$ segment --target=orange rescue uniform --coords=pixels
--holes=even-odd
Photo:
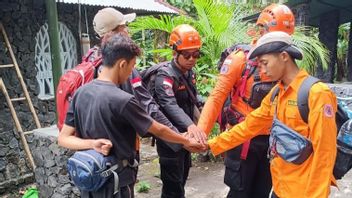
[[[235,85],[238,85],[242,77],[242,73],[244,70],[247,62],[246,57],[243,51],[238,50],[233,52],[226,58],[224,62],[220,73],[218,77],[217,82],[214,88],[210,94],[202,110],[197,126],[203,130],[208,136],[214,124],[222,109],[224,103],[226,99],[231,92]],[[236,101],[231,102],[232,107],[245,116],[254,110],[247,103],[242,100],[239,96]],[[254,82],[253,74],[246,82],[245,95],[246,98],[250,98],[252,86]],[[261,81],[271,81],[264,74],[260,74]]]
[[[285,161],[279,157],[275,157],[271,162],[271,171],[274,191],[280,198],[322,198],[329,196],[331,182],[336,183],[333,175],[333,171],[336,155],[336,135],[335,113],[337,109],[337,103],[335,94],[329,88],[326,84],[320,82],[313,85],[310,90],[308,102],[309,108],[308,125],[301,119],[297,104],[297,94],[301,84],[308,75],[307,71],[301,70],[295,78],[285,90],[280,82],[279,85],[280,91],[273,104],[277,104],[277,115],[278,119],[297,132],[310,139],[313,145],[313,153],[302,165],[296,165]],[[247,140],[259,135],[268,134],[267,132],[271,127],[274,113],[276,105],[271,105],[270,99],[273,89],[263,100],[260,107],[249,114],[244,121],[231,129],[208,141],[209,146],[213,154],[217,155],[241,144]]]

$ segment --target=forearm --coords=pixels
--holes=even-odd
[[[271,125],[272,121],[272,116],[265,116],[265,113],[260,112],[266,112],[262,109],[257,109],[249,114],[244,121],[237,125],[236,125],[228,131],[222,133],[218,136],[208,141],[208,143],[212,153],[215,155],[217,155],[233,148],[258,135],[266,134]]]
[[[172,142],[170,143],[175,143],[184,145],[188,143],[188,139],[177,133],[173,131],[169,128],[166,126],[159,123],[155,121],[153,121],[153,123],[150,129],[149,130],[152,134],[165,141]]]
[[[79,138],[75,136],[66,136],[64,137],[59,135],[58,142],[59,145],[66,148],[73,150],[80,150],[93,149],[93,144],[94,140],[92,139],[85,139]]]

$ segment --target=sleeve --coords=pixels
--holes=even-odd
[[[236,125],[228,131],[222,133],[218,136],[208,141],[208,144],[213,154],[217,155],[233,148],[258,135],[264,135],[268,133],[273,121],[273,113],[271,109],[270,98],[272,94],[268,94],[263,100],[260,107],[248,114],[244,121],[237,125]]]
[[[74,114],[75,110],[75,97],[74,97],[69,106],[68,110],[66,114],[65,122],[64,123],[69,126],[74,127],[75,127],[75,118]],[[77,95],[76,93],[75,95]]]
[[[329,195],[331,182],[334,181],[333,174],[333,168],[335,163],[336,153],[336,143],[337,129],[335,119],[335,114],[337,110],[337,106],[336,97],[326,85],[325,86],[318,82],[317,84],[313,85],[310,91],[308,104],[310,111],[308,118],[309,131],[309,135],[313,145],[313,157],[306,189],[304,197],[328,197]]]
[[[122,111],[123,116],[129,123],[133,123],[133,127],[138,133],[142,138],[148,131],[151,125],[153,120],[146,112],[142,107],[140,107],[138,102],[135,98],[131,98],[127,103]]]
[[[134,95],[139,102],[140,106],[147,111],[147,112],[153,119],[162,124],[167,126],[176,132],[179,132],[176,127],[175,128],[172,124],[160,110],[159,107],[153,98],[148,90],[143,86],[142,82],[141,77],[138,71],[134,69],[132,72],[130,80],[134,91],[133,90]],[[180,144],[175,144],[167,142],[165,142],[168,146],[176,152],[180,150],[183,146]]]
[[[178,106],[173,89],[173,87],[174,79],[164,71],[159,71],[155,79],[155,94],[158,101],[158,103],[167,115],[168,119],[173,123],[178,126],[182,126],[182,128],[189,128],[187,127],[194,123],[193,122],[189,116],[184,112],[182,108]]]
[[[235,84],[240,80],[243,68],[245,67],[246,59],[245,54],[241,51],[236,51],[229,55],[222,66],[217,82],[214,88],[208,98],[203,108],[198,122],[198,126],[202,129],[208,134],[210,133],[216,120],[220,113],[222,108],[225,101],[232,89]]]

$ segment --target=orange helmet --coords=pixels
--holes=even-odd
[[[295,19],[293,14],[291,10],[286,5],[276,4],[271,4],[263,10],[259,16],[256,24],[258,25],[262,25],[268,32],[277,31],[282,31],[287,33],[291,35],[294,31],[295,23]]]
[[[199,49],[202,45],[199,33],[191,26],[187,24],[183,24],[177,26],[172,30],[169,41],[169,45],[173,48],[172,49],[177,51],[191,49],[197,48]]]

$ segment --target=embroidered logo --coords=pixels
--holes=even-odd
[[[324,107],[324,115],[327,117],[333,117],[334,112],[333,111],[332,105],[330,104],[325,104]]]

